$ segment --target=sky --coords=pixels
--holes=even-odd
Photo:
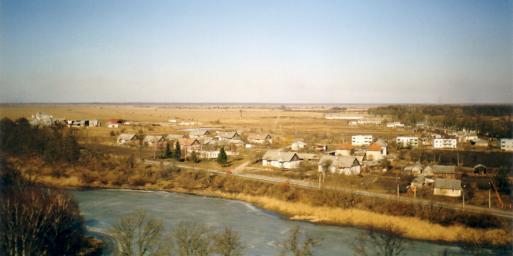
[[[209,0],[167,1],[113,0],[34,1],[0,0],[0,102],[164,102],[299,103],[511,103],[513,98],[513,1],[493,0],[411,0],[325,1]]]

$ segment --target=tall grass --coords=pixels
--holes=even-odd
[[[470,228],[457,225],[443,226],[413,217],[393,216],[352,208],[346,209],[318,206],[314,206],[298,202],[290,202],[264,196],[253,196],[245,194],[233,194],[214,191],[207,194],[226,198],[240,200],[252,203],[266,209],[278,212],[288,216],[292,219],[310,221],[319,223],[345,225],[365,228],[384,229],[390,226],[401,233],[406,237],[412,239],[434,241],[476,243],[480,243],[494,245],[506,245],[511,243],[511,235],[504,230],[500,229],[482,229]]]

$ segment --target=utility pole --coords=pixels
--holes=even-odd
[[[465,186],[462,186],[462,208],[465,208],[465,189],[464,191]]]
[[[154,145],[154,161],[156,159],[157,151],[157,143],[155,140]]]
[[[399,183],[398,182],[399,178],[397,172],[396,174],[396,185],[397,199],[399,199]]]
[[[489,187],[488,194],[488,208],[491,208],[491,190]]]

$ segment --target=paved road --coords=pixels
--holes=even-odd
[[[434,201],[422,199],[415,199],[402,196],[398,197],[395,195],[373,192],[362,190],[357,190],[346,188],[326,186],[322,189],[327,189],[346,192],[356,195],[381,199],[390,200],[398,200],[402,202],[429,205],[431,204],[435,207],[458,210],[462,210],[473,213],[487,214],[499,217],[507,218],[513,220],[513,210],[504,210],[493,208],[488,208],[470,205],[466,205],[462,208],[462,204],[458,204]],[[178,164],[175,166],[182,168],[192,170],[200,170],[221,175],[229,175],[247,179],[273,183],[287,183],[299,187],[318,190],[319,188],[318,184],[314,182],[278,177],[274,177],[254,174],[240,173],[241,168],[231,174],[227,174],[225,171],[193,167],[182,164]],[[147,160],[148,163],[160,163],[157,161]],[[163,161],[165,165],[171,163],[169,162]]]

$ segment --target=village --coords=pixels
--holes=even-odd
[[[244,124],[243,110],[231,110],[231,114],[241,114],[238,121],[235,115],[228,127],[224,125],[222,119],[211,121],[175,117],[159,121],[116,119],[76,119],[54,118],[51,114],[39,113],[32,115],[31,124],[40,126],[59,125],[76,128],[86,135],[82,137],[86,144],[109,153],[129,154],[146,161],[175,162],[183,166],[219,170],[227,174],[240,174],[279,177],[289,181],[300,180],[319,187],[348,188],[393,195],[413,199],[420,198],[436,201],[456,203],[492,208],[511,208],[511,200],[507,195],[501,194],[493,178],[504,164],[481,156],[504,155],[504,159],[510,159],[513,151],[513,138],[493,139],[478,135],[477,131],[444,129],[421,122],[412,127],[394,120],[367,114],[367,110],[355,108],[336,112],[314,112],[316,117],[293,117],[295,124],[306,122],[324,122],[331,129],[343,128],[345,132],[334,139],[319,132],[301,133],[300,128],[291,127],[285,132],[282,124],[264,130],[258,127],[258,122]],[[287,117],[276,117],[281,123],[286,124]],[[220,154],[224,155],[225,161],[219,163]]]

